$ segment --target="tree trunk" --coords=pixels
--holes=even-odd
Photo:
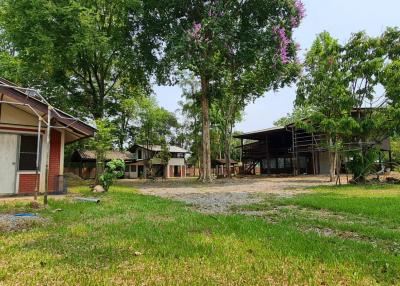
[[[226,164],[227,176],[230,180],[232,178],[231,173],[231,141],[232,135],[231,137],[232,132],[232,128],[231,127],[227,127],[225,131],[225,156]]]
[[[340,171],[341,167],[341,156],[337,153],[339,152],[335,152],[336,156],[336,185],[341,185]]]
[[[333,144],[333,142],[331,137],[328,137],[329,151],[328,149],[329,162],[330,178],[330,182],[333,182],[335,177],[335,154],[336,153],[332,152]]]
[[[202,155],[202,146],[203,145],[199,144],[198,149],[199,154],[198,157],[198,163],[197,161],[198,165],[199,172],[198,179],[199,181],[203,179],[203,175],[201,174],[203,174],[202,165],[203,156]]]
[[[209,85],[209,81],[206,77],[202,76],[201,79],[201,98],[202,120],[202,159],[203,157],[202,164],[202,182],[212,182],[211,161],[210,135],[210,129],[209,106],[208,91]]]

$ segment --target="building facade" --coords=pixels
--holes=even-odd
[[[259,168],[261,174],[283,174],[292,175],[315,174],[329,174],[330,168],[329,152],[326,148],[326,136],[323,134],[310,133],[291,125],[283,127],[276,127],[242,134],[234,137],[241,139],[241,147],[242,166],[241,173],[246,174],[256,174],[256,170]],[[377,146],[381,151],[386,152],[391,156],[390,142],[388,138],[378,144],[374,142],[369,142],[368,144]]]
[[[37,190],[43,193],[47,182],[49,192],[63,192],[64,184],[63,176],[64,170],[64,145],[94,135],[95,129],[60,110],[54,108],[32,95],[25,92],[25,90],[6,80],[0,78],[0,191],[0,195],[27,194],[33,193]],[[48,116],[51,116],[50,133],[50,143],[47,145],[47,129]],[[46,171],[47,157],[49,161],[48,177],[46,179]]]
[[[161,151],[161,145],[141,145],[137,144],[129,149],[133,156],[133,162],[126,164],[125,177],[128,178],[140,178],[152,176],[153,177],[180,178],[186,177],[186,162],[185,157],[188,151],[177,146],[168,146],[171,157],[167,166],[161,165],[159,160],[156,155]]]

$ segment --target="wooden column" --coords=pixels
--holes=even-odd
[[[269,147],[269,143],[268,141],[269,139],[267,134],[265,138],[266,146],[266,159],[265,157],[267,164],[266,168],[267,170],[267,174],[271,173],[270,172],[269,167],[268,169],[269,158],[270,160]]]

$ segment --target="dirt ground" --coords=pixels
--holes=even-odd
[[[260,202],[269,195],[284,196],[291,196],[308,192],[307,188],[312,186],[321,185],[329,185],[329,178],[325,176],[300,176],[296,177],[273,178],[271,177],[253,177],[237,178],[230,180],[225,179],[217,180],[211,184],[201,184],[192,179],[157,182],[143,182],[131,180],[123,180],[123,184],[131,185],[138,189],[141,194],[152,195],[182,201],[192,205],[201,212],[208,213],[228,213],[232,207]]]

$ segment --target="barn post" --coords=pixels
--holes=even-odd
[[[245,173],[245,169],[243,159],[243,155],[244,149],[243,151],[244,145],[243,147],[244,141],[243,137],[242,139],[241,137],[241,146],[240,159],[241,165],[242,165],[240,169],[242,170],[240,171],[242,174],[243,176]]]
[[[296,142],[295,130],[293,126],[292,127],[292,153],[293,159],[292,157],[293,163],[292,165],[293,169],[293,175],[296,176],[297,174],[297,156],[296,152],[297,152],[296,144],[295,140]]]

